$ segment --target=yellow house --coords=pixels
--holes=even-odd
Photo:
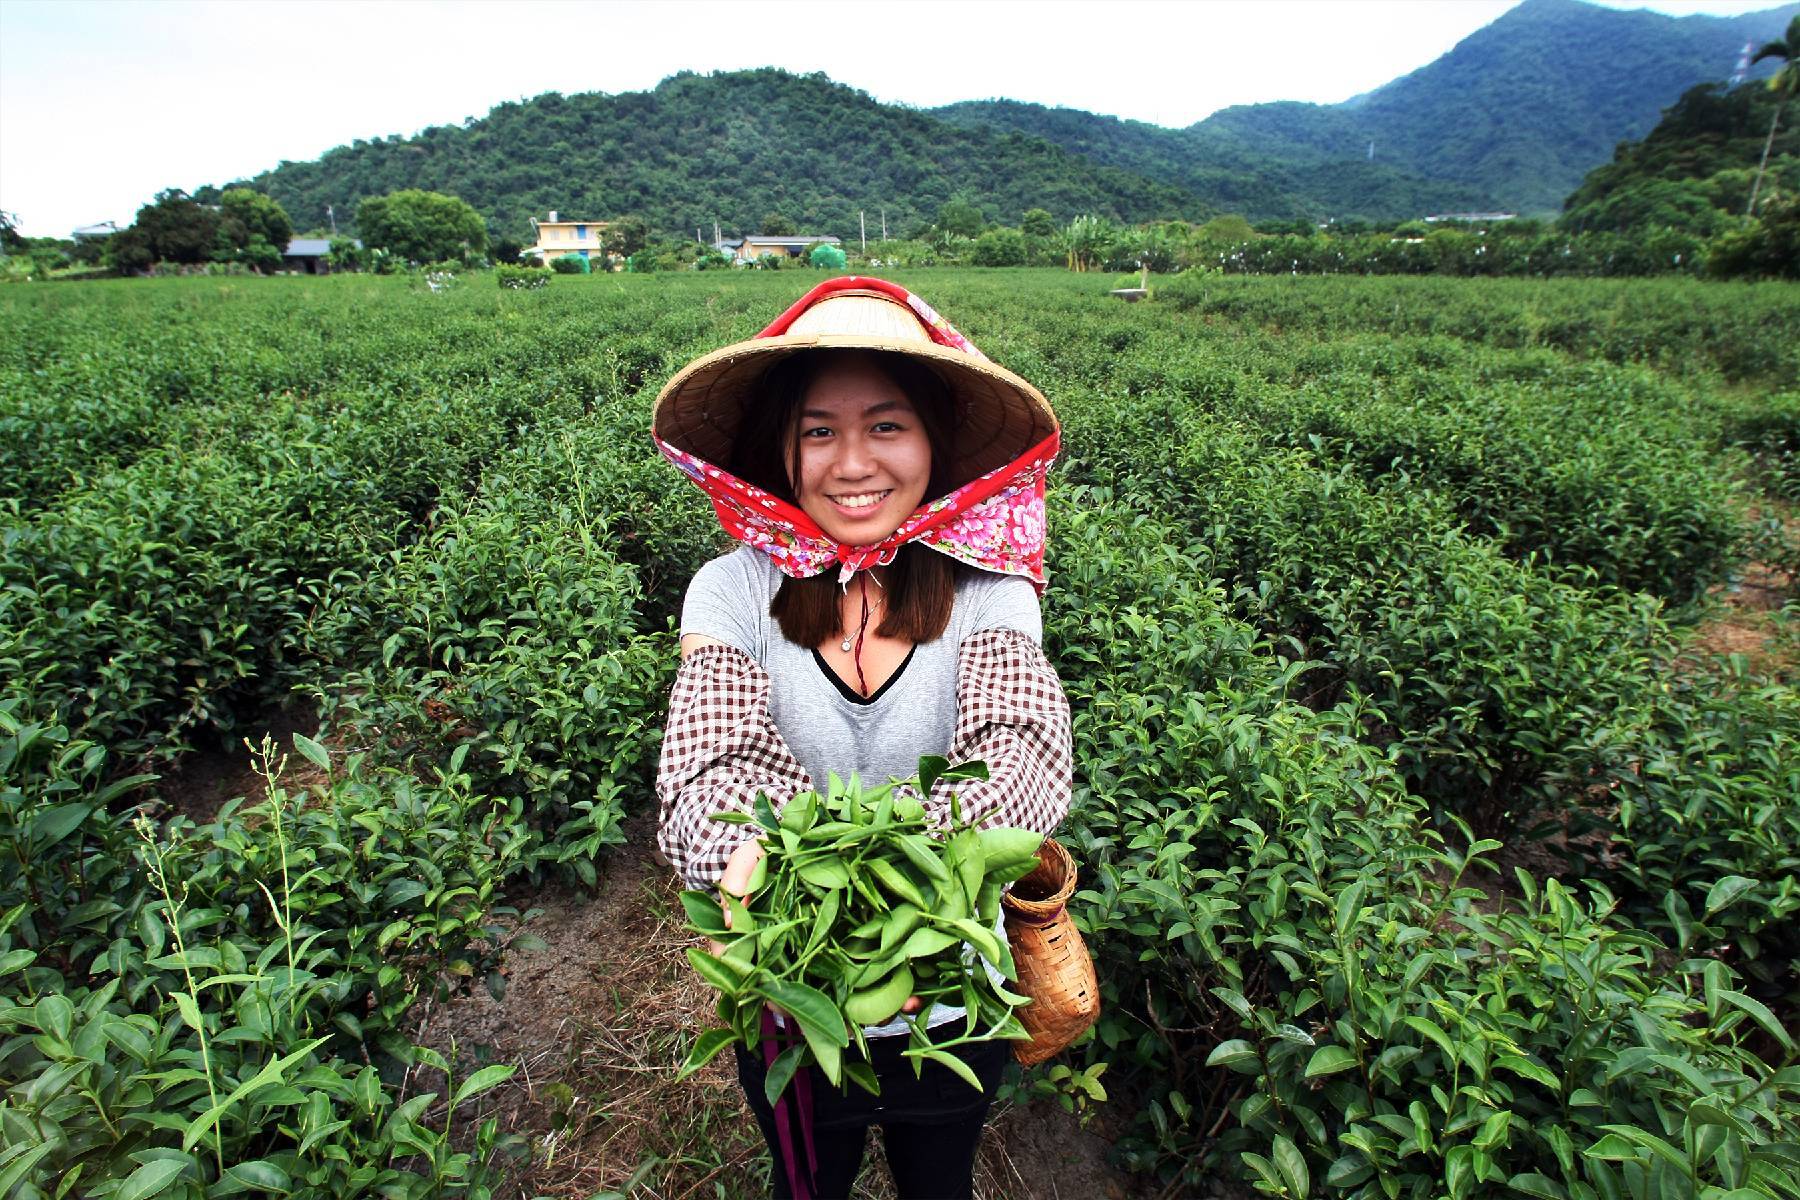
[[[608,222],[560,220],[557,212],[552,210],[545,221],[533,221],[537,231],[537,242],[525,252],[534,255],[546,264],[557,257],[573,253],[584,259],[601,257],[601,239]]]

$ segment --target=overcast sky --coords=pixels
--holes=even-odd
[[[646,90],[676,70],[710,71],[774,65],[798,72],[822,71],[883,101],[928,107],[958,100],[1007,97],[1184,127],[1227,105],[1276,100],[1341,101],[1426,64],[1513,6],[1516,0],[1075,0],[823,2],[505,0],[0,0],[0,203],[28,234],[64,236],[75,226],[112,219],[124,225],[156,191],[246,178],[283,160],[308,160],[339,144],[483,116],[494,104],[550,92]],[[1770,0],[1604,0],[1610,7],[1734,15],[1771,7]]]

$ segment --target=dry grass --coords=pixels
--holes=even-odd
[[[527,1141],[529,1157],[512,1165],[495,1200],[580,1199],[611,1193],[643,1200],[731,1200],[768,1195],[768,1154],[742,1096],[729,1053],[689,1079],[675,1079],[692,1040],[715,1023],[714,995],[686,964],[678,886],[670,873],[649,859],[649,824],[641,817],[627,824],[628,843],[611,857],[596,895],[552,888],[527,899],[544,911],[526,926],[549,943],[547,949],[514,953],[505,998],[497,1003],[484,992],[421,1008],[415,1039],[449,1054],[454,1044],[464,1061],[459,1076],[489,1061],[518,1063],[514,1078],[480,1098],[481,1111],[458,1115],[461,1137],[487,1114]],[[1131,1189],[1103,1164],[1107,1145],[1052,1106],[996,1107],[976,1167],[976,1196],[984,1200],[1126,1198]],[[874,1130],[857,1196],[862,1200],[889,1200],[894,1194]],[[439,1073],[421,1069],[407,1084],[412,1091],[445,1092]]]
[[[675,1079],[693,1039],[715,1023],[714,995],[688,965],[677,881],[652,858],[653,827],[647,814],[626,822],[627,844],[609,854],[595,893],[559,886],[516,892],[504,901],[529,915],[524,927],[545,940],[547,948],[509,953],[505,996],[496,1002],[478,981],[468,993],[417,1005],[409,1034],[447,1057],[458,1080],[493,1061],[518,1066],[512,1078],[459,1109],[453,1129],[458,1148],[469,1148],[477,1125],[490,1116],[523,1147],[494,1200],[581,1200],[611,1194],[636,1200],[734,1200],[768,1195],[769,1158],[759,1131],[744,1103],[729,1053],[688,1079]],[[1122,1200],[1140,1192],[1133,1181],[1104,1165],[1109,1144],[1047,1101],[1026,1106],[996,1105],[978,1157],[974,1191],[979,1200]],[[204,822],[233,796],[260,803],[266,788],[252,754],[242,746],[191,755],[156,790],[174,809]],[[288,758],[281,783],[292,794],[305,795],[325,777],[290,746],[293,732],[316,733],[317,719],[310,705],[296,703],[268,715],[262,724]],[[875,1130],[871,1132],[863,1174],[853,1195],[861,1200],[890,1200],[895,1195]],[[401,1097],[433,1092],[440,1098],[422,1121],[441,1128],[448,1091],[442,1072],[420,1064],[406,1074]]]

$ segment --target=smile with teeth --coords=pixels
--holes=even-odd
[[[851,509],[861,509],[873,507],[878,504],[891,494],[892,489],[882,491],[833,496],[829,498],[840,507]]]

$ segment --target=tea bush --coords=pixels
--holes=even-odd
[[[1378,333],[1393,335],[1436,334],[1506,348],[1547,348],[1586,358],[1649,364],[1677,378],[1717,374],[1729,380],[1788,381],[1800,373],[1800,347],[1791,284],[1739,284],[1702,288],[1672,279],[1492,281],[1473,287],[1457,281],[1356,278],[1254,281],[1193,273],[1165,283],[1160,298],[1178,308],[1243,324],[1305,330],[1308,336]]]
[[[1208,546],[1213,572],[1238,581],[1233,606],[1295,654],[1323,664],[1308,680],[1307,702],[1325,707],[1353,689],[1374,707],[1374,732],[1418,791],[1490,832],[1524,828],[1540,807],[1628,769],[1618,746],[1629,741],[1667,641],[1652,603],[1627,597],[1601,598],[1498,555],[1491,545],[1464,535],[1442,501],[1425,491],[1370,488],[1348,472],[1318,470],[1304,453],[1270,450],[1234,426],[1196,420],[1151,400],[1115,403],[1103,429],[1080,425],[1089,446],[1083,474],[1130,483],[1132,493],[1182,513],[1184,526]]]
[[[1800,502],[1800,391],[1789,390],[1771,395],[1735,396],[1720,401],[1726,441],[1751,453],[1768,491],[1791,503]]]
[[[1766,996],[1792,1005],[1800,989],[1800,754],[1800,697],[1793,688],[1756,679],[1728,668],[1725,672],[1675,679],[1656,708],[1656,719],[1639,746],[1641,769],[1622,777],[1611,798],[1617,804],[1615,850],[1620,859],[1620,882],[1633,889],[1630,899],[1635,921],[1660,929],[1678,954],[1706,946],[1759,982]]]
[[[574,508],[530,516],[514,511],[503,493],[444,523],[338,602],[334,617],[356,633],[341,642],[335,687],[323,692],[323,718],[388,762],[419,764],[459,759],[484,793],[506,800],[510,822],[534,830],[530,854],[564,866],[591,885],[599,850],[623,840],[619,828],[627,796],[648,789],[663,712],[660,705],[677,658],[673,635],[640,629],[637,614],[641,599],[632,569],[612,558],[588,515]]]
[[[393,545],[445,487],[460,489],[464,473],[506,436],[489,403],[457,409],[372,398],[357,411],[327,415],[276,406],[236,445],[156,450],[12,526],[0,551],[0,663],[7,665],[9,694],[28,695],[43,719],[78,721],[85,733],[122,753],[180,748],[194,729],[232,729],[236,712],[284,691],[293,683],[308,622],[332,571],[366,562]]]
[[[1358,715],[1349,707],[1316,714],[1285,697],[1304,665],[1279,663],[1249,628],[1224,615],[1224,589],[1205,583],[1209,556],[1174,527],[1120,505],[1104,491],[1063,492],[1066,531],[1085,552],[1058,565],[1046,630],[1074,705],[1077,755],[1086,776],[1069,827],[1089,877],[1079,914],[1099,956],[1109,1005],[1093,1052],[1124,1056],[1150,1091],[1137,1131],[1122,1145],[1129,1162],[1197,1188],[1222,1158],[1241,1159],[1260,1191],[1287,1194],[1465,1196],[1503,1185],[1534,1196],[1695,1194],[1692,1178],[1777,1196],[1796,1179],[1777,1151],[1796,1131],[1795,1080],[1777,1076],[1742,1045],[1748,1032],[1787,1037],[1759,1002],[1730,988],[1728,970],[1708,965],[1704,999],[1656,965],[1656,941],[1606,924],[1606,900],[1588,908],[1560,886],[1521,875],[1522,903],[1486,913],[1463,876],[1499,843],[1444,849],[1381,758],[1357,740]],[[1168,584],[1154,597],[1122,584],[1140,570]],[[1711,1105],[1729,1116],[1730,1130],[1710,1135]]]
[[[110,806],[139,780],[105,781],[105,752],[64,729],[22,722],[14,708],[0,705],[0,817],[9,845],[33,849],[0,861],[0,963],[10,1003],[0,1010],[0,1161],[8,1195],[142,1195],[224,1196],[257,1187],[325,1200],[368,1188],[416,1195],[429,1179],[453,1195],[479,1194],[501,1140],[491,1120],[479,1132],[473,1152],[451,1150],[447,1134],[453,1109],[511,1074],[511,1066],[487,1067],[463,1080],[441,1120],[426,1116],[437,1096],[404,1097],[394,1083],[404,1064],[433,1056],[400,1037],[400,1020],[416,997],[443,978],[480,975],[496,962],[506,937],[492,924],[494,888],[522,851],[499,806],[470,792],[468,777],[452,771],[430,786],[405,773],[348,763],[317,802],[301,805],[269,765],[269,798],[251,811],[232,803],[205,827],[178,817],[159,830]],[[303,748],[323,765],[325,752],[309,742]]]
[[[495,270],[497,285],[504,290],[538,290],[547,286],[554,272],[549,268],[502,265]]]
[[[1111,305],[1086,277],[1002,269],[902,275],[997,359],[1041,385],[1065,419],[1065,458],[1055,477],[1046,642],[1074,701],[1079,788],[1067,833],[1086,872],[1082,907],[1109,1004],[1083,1067],[1132,1111],[1121,1155],[1178,1193],[1221,1171],[1272,1194],[1620,1197],[1790,1195],[1797,1130],[1789,1013],[1795,978],[1796,718],[1791,681],[1714,667],[1679,645],[1661,600],[1695,597],[1751,553],[1778,566],[1777,504],[1735,491],[1740,475],[1778,499],[1791,473],[1792,286],[1366,279],[1170,280],[1152,305]],[[552,869],[591,880],[625,813],[644,803],[674,656],[671,623],[692,570],[723,548],[712,515],[645,438],[654,391],[682,361],[758,330],[798,293],[777,274],[611,276],[541,291],[421,287],[405,278],[120,281],[0,295],[0,433],[0,543],[0,1192],[487,1195],[510,1145],[490,1119],[448,1140],[449,1104],[405,1091],[405,1063],[439,1064],[405,1038],[417,997],[484,981],[497,993],[512,920],[497,898],[508,878]],[[229,806],[204,825],[162,814],[140,769],[298,687],[316,696],[354,755],[309,796]],[[1457,823],[1514,835],[1549,828],[1566,866],[1562,879],[1489,871],[1498,850]],[[445,1089],[468,1104],[509,1069],[499,1063]]]
[[[1047,339],[1055,348],[1048,370],[1095,389],[1102,396],[1155,396],[1178,411],[1209,413],[1236,422],[1272,443],[1311,451],[1324,463],[1350,463],[1367,481],[1405,488],[1430,487],[1450,499],[1474,532],[1499,539],[1517,558],[1535,554],[1607,583],[1687,600],[1725,576],[1739,552],[1740,525],[1730,480],[1717,461],[1723,434],[1716,414],[1689,404],[1685,394],[1645,371],[1557,363],[1554,355],[1497,351],[1438,336],[1398,339],[1351,336],[1272,351],[1204,333],[1192,337],[1165,315],[1056,330]]]

